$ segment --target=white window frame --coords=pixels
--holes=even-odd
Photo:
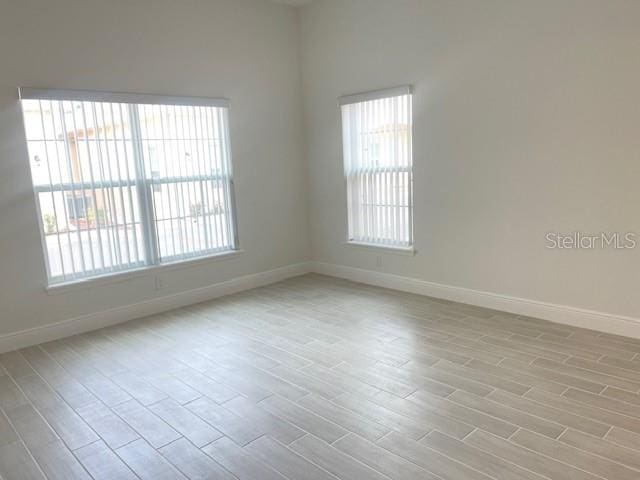
[[[351,205],[349,201],[349,195],[348,178],[346,169],[344,127],[342,107],[346,105],[407,95],[412,96],[414,91],[409,84],[400,86],[365,92],[342,96],[338,98],[338,103],[340,118],[340,142],[345,191],[347,197],[345,213],[345,228],[346,236],[345,245],[358,247],[368,250],[393,253],[404,255],[415,255],[414,222],[413,181],[413,120],[412,99],[410,98],[409,108],[410,124],[408,144],[408,154],[411,161],[409,166],[383,167],[387,169],[391,168],[395,171],[409,172],[408,193],[409,204],[408,209],[408,221],[407,228],[409,241],[407,245],[398,245],[379,242],[358,240],[351,237],[350,214]]]
[[[39,186],[32,182],[47,278],[47,291],[59,292],[87,284],[101,284],[141,275],[150,271],[163,270],[185,267],[196,262],[228,258],[244,252],[240,249],[237,223],[235,199],[235,191],[229,130],[229,100],[224,98],[195,97],[131,93],[103,92],[99,91],[37,88],[19,87],[18,92],[19,100],[65,101],[76,102],[101,102],[137,105],[189,106],[200,107],[215,107],[222,108],[224,112],[223,133],[226,144],[228,158],[227,173],[230,231],[232,239],[232,248],[221,252],[197,252],[177,259],[172,256],[160,261],[155,225],[156,221],[151,196],[151,190],[156,184],[171,183],[172,178],[150,179],[145,177],[143,154],[141,150],[140,125],[137,108],[129,108],[132,122],[131,129],[136,171],[135,180],[121,180],[102,182],[74,182],[46,187]],[[54,187],[54,191],[90,191],[96,188],[126,187],[130,185],[137,185],[141,227],[144,239],[146,262],[138,262],[126,268],[94,274],[86,270],[83,275],[68,280],[52,277],[38,194],[44,191],[49,192]]]

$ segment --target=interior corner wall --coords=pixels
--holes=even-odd
[[[566,233],[635,232],[640,242],[640,106],[640,2],[625,0],[453,0],[318,0],[301,9],[303,92],[309,177],[312,255],[317,262],[400,276],[454,287],[640,319],[640,244],[634,249],[548,249],[548,232]],[[414,226],[416,254],[413,258],[346,246],[345,197],[340,148],[338,96],[404,84],[414,85]]]
[[[307,261],[309,254],[305,163],[303,148],[297,12],[293,8],[262,0],[0,0],[0,337],[105,310],[171,296],[184,291],[200,291],[203,287],[258,273]],[[20,86],[223,97],[231,100],[230,125],[240,242],[245,254],[219,262],[203,263],[161,273],[166,289],[156,292],[152,273],[126,281],[52,295],[45,293],[46,277],[17,90]]]

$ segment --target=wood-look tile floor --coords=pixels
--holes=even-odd
[[[640,341],[464,305],[386,290],[316,275],[306,276],[109,328],[0,355],[0,477],[5,480],[20,478],[171,479],[175,478],[263,480],[302,479],[425,479],[436,480],[586,479],[637,480],[640,476]]]

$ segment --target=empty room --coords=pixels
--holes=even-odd
[[[424,480],[639,480],[640,471],[640,0],[0,0],[0,480],[26,479]]]

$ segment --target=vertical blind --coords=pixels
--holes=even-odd
[[[410,247],[413,243],[412,166],[412,98],[409,86],[340,98],[342,121],[344,173],[346,177],[348,209],[348,239],[352,242],[395,247]]]
[[[208,255],[236,248],[231,161],[228,127],[228,108],[224,100],[85,92],[21,89],[21,98],[33,183],[39,215],[49,283],[56,283]]]

